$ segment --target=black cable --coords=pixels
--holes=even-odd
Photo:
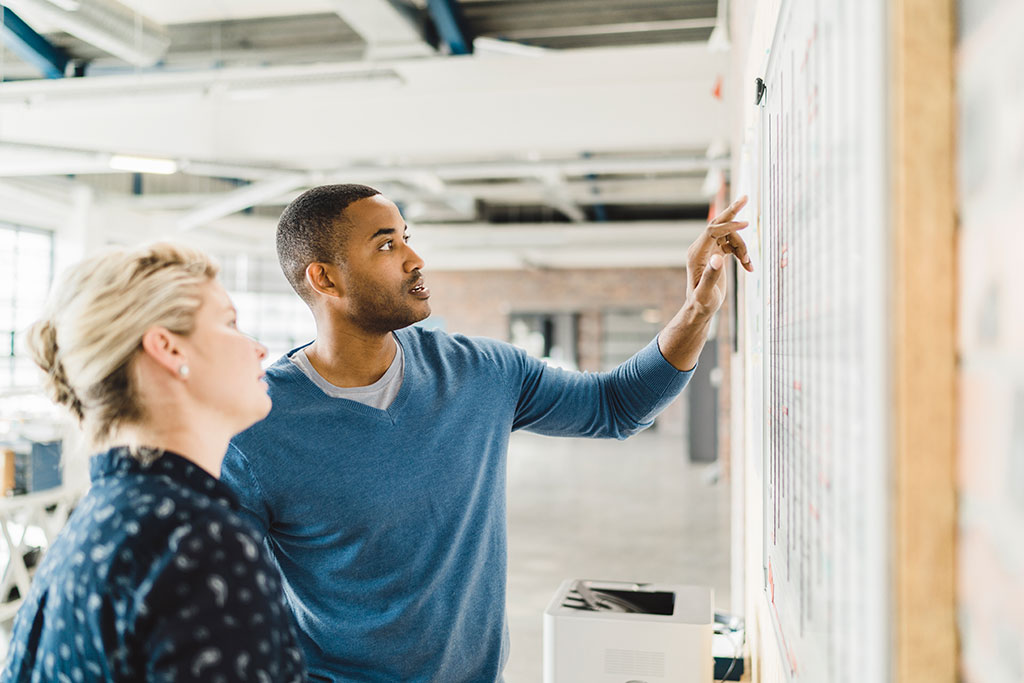
[[[724,681],[729,680],[729,677],[735,667],[737,661],[738,661],[742,645],[745,641],[745,629],[743,638],[738,647],[731,638],[732,630],[723,633],[723,635],[727,635],[729,641],[733,646],[733,657],[729,667],[720,679],[717,679]]]
[[[745,642],[746,632],[744,621],[742,618],[723,612],[716,611],[714,614],[714,620],[716,624],[714,630],[715,634],[723,635],[727,638],[733,649],[733,655],[729,666],[724,674],[720,677],[716,677],[716,680],[727,680],[735,668],[737,662],[740,658],[742,651],[742,647]],[[743,633],[739,646],[735,643],[732,637],[737,632]]]

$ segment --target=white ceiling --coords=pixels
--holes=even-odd
[[[483,251],[511,248],[485,236],[498,229],[515,241],[537,237],[528,226],[489,225],[487,216],[533,214],[567,220],[607,235],[587,250],[572,242],[549,244],[527,258],[493,261],[519,264],[535,257],[569,265],[573,258],[555,258],[560,249],[578,260],[654,266],[682,264],[685,249],[636,249],[634,236],[648,246],[660,229],[667,244],[677,246],[679,231],[663,220],[646,224],[653,232],[629,232],[639,215],[670,216],[674,205],[700,214],[705,172],[726,166],[726,159],[709,160],[704,152],[729,136],[728,104],[713,92],[727,73],[727,56],[698,41],[581,49],[547,50],[516,56],[479,50],[476,55],[452,57],[429,50],[424,56],[386,59],[364,53],[362,58],[249,67],[123,70],[123,74],[0,83],[0,189],[36,189],[51,202],[54,188],[86,187],[91,195],[92,224],[113,234],[126,234],[110,221],[131,221],[128,233],[143,236],[186,230],[258,250],[266,247],[266,219],[235,213],[248,207],[266,206],[270,215],[302,188],[325,182],[365,182],[378,185],[422,225],[462,230],[480,249],[464,259],[440,259],[449,267],[479,267]],[[360,2],[369,9],[388,0],[300,0],[288,3],[253,0],[123,0],[125,4],[164,25],[336,12],[341,3]],[[176,160],[183,170],[167,179],[145,177],[146,195],[131,194],[129,181],[110,168],[110,154],[144,155]],[[4,201],[0,219],[31,214]],[[620,215],[632,221],[622,226],[599,221]],[[212,178],[234,178],[233,185],[214,187]],[[199,177],[210,177],[210,187],[195,185]],[[639,0],[609,0],[609,5],[635,3]],[[238,229],[248,219],[254,230]],[[561,229],[557,221],[540,229]],[[80,192],[72,204],[81,211]]]
[[[203,72],[192,74],[148,74],[5,84],[0,90],[0,135],[4,140],[226,162],[325,170],[358,160],[377,163],[476,158],[513,158],[517,155],[568,156],[585,153],[703,149],[724,132],[725,104],[710,95],[715,79],[724,69],[723,57],[695,44],[550,53],[540,57],[474,57],[422,59],[367,65],[360,63]]]

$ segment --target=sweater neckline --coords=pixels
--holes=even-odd
[[[407,344],[403,342],[403,337],[407,334],[406,329],[392,331],[397,344],[401,345],[404,358],[404,364],[399,391],[392,403],[384,410],[347,398],[329,396],[290,359],[292,355],[311,345],[313,341],[291,350],[276,362],[268,371],[277,370],[283,376],[293,381],[318,402],[329,402],[334,406],[362,415],[394,423],[401,411],[410,391],[409,382],[409,368],[414,359]]]

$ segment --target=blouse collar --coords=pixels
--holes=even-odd
[[[119,478],[129,475],[143,474],[164,476],[181,485],[234,508],[238,506],[237,498],[230,488],[205,470],[183,456],[170,451],[148,448],[140,448],[139,457],[134,457],[126,446],[118,446],[93,456],[90,461],[90,479],[94,483],[103,478]]]

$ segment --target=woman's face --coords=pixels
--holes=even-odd
[[[212,280],[204,286],[202,305],[196,314],[195,329],[186,341],[189,372],[187,384],[191,393],[205,409],[224,417],[236,434],[268,415],[271,405],[261,365],[268,352],[264,346],[239,331],[236,322],[236,312],[226,292],[219,282]]]

